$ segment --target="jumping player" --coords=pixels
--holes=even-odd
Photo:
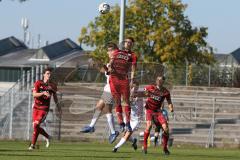
[[[131,117],[130,124],[132,128],[133,131],[137,130],[138,126],[139,126],[141,121],[143,117],[143,98],[137,97],[137,93],[139,88],[139,83],[135,81],[134,80],[133,85],[131,91],[131,97],[130,95],[131,105]],[[135,151],[137,148],[137,139],[131,136],[133,132],[126,132],[122,138],[120,140],[117,145],[113,148],[113,152],[117,152],[118,149],[128,140],[132,142],[132,146],[134,149]]]
[[[130,96],[130,87],[129,82],[128,73],[132,67],[137,65],[136,64],[137,59],[135,54],[131,52],[131,53],[127,51],[118,49],[116,44],[112,43],[109,43],[107,47],[108,51],[110,51],[111,52],[110,57],[110,65],[109,69],[110,75],[110,81],[109,79],[111,91],[116,107],[116,112],[118,120],[118,122],[123,131],[124,131],[126,125],[126,128],[129,132],[132,132],[132,129],[130,125],[130,117],[131,111],[129,98]],[[122,109],[121,103],[121,99],[122,97],[125,104],[125,107],[124,105],[126,120],[126,124],[123,122]],[[133,78],[134,74],[131,74],[131,81],[132,81],[134,77]]]
[[[119,134],[119,132],[115,130],[113,114],[112,113],[113,102],[113,98],[111,94],[109,82],[109,76],[107,72],[107,71],[106,67],[105,75],[107,79],[107,82],[104,88],[102,95],[100,99],[96,105],[96,108],[92,119],[90,124],[89,125],[84,127],[81,132],[84,133],[91,133],[95,131],[95,129],[94,127],[104,108],[107,110],[106,116],[109,127],[111,133],[109,137],[109,143],[113,143],[116,139]]]

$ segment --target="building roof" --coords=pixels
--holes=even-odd
[[[2,56],[12,52],[15,52],[21,50],[27,49],[27,47],[24,43],[12,36],[1,40],[0,41],[0,56]]]
[[[23,49],[25,50],[21,50],[14,52],[9,53],[4,55],[0,57],[0,66],[3,67],[16,67],[27,66],[29,62],[28,61],[29,58],[33,56],[36,51],[36,49]]]
[[[53,64],[57,67],[63,66],[65,65],[75,67],[77,63],[73,62],[79,59],[83,59],[81,57],[87,53],[83,51],[81,47],[68,38],[41,48],[39,49],[27,49],[27,48],[24,44],[14,37],[10,37],[0,41],[0,53],[0,66],[3,67],[21,67],[25,66],[26,67],[38,64],[49,64],[53,65]]]
[[[65,39],[60,41],[49,45],[41,48],[36,54],[33,58],[36,59],[44,59],[49,60],[51,61],[60,57],[62,57],[72,53],[73,52],[77,51],[81,51],[83,49],[71,40],[69,39]]]
[[[218,61],[216,62],[222,63],[226,63],[226,61],[230,55],[228,54],[222,54],[216,53],[218,54],[214,54],[214,58]]]
[[[234,51],[230,53],[235,60],[236,60],[239,65],[240,63],[240,48],[239,48]]]

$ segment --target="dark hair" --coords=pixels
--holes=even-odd
[[[52,72],[52,68],[47,67],[47,69],[46,67],[43,71],[43,73],[44,75],[47,71]]]
[[[132,37],[129,37],[125,38],[125,40],[128,39],[132,41],[134,44],[134,38]]]
[[[164,77],[166,76],[161,75],[156,76],[159,77],[161,77],[164,82],[166,78]]]
[[[108,42],[106,45],[106,49],[107,48],[117,49],[118,47],[116,43],[112,42]]]

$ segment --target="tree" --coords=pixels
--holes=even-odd
[[[142,55],[144,61],[149,62],[153,62],[164,63],[173,65],[180,64],[185,64],[186,59],[190,65],[191,63],[202,64],[210,64],[214,61],[212,47],[209,46],[205,39],[208,35],[206,27],[193,27],[189,19],[184,14],[186,7],[180,0],[129,0],[129,4],[126,9],[125,31],[125,35],[133,37],[136,41],[135,46],[135,50],[137,53]],[[88,26],[82,28],[79,40],[80,44],[85,44],[89,46],[96,47],[92,54],[95,60],[106,61],[106,51],[104,51],[104,44],[110,41],[118,42],[120,9],[118,5],[117,5],[112,8],[110,13],[96,17],[94,22],[90,22]]]
[[[23,2],[28,1],[26,0],[17,0],[22,3]],[[14,1],[16,0],[11,0]],[[1,1],[2,0],[0,0],[0,1]]]

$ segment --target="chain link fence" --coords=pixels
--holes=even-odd
[[[240,87],[240,68],[236,67],[219,66],[217,65],[213,66],[205,65],[184,65],[178,66],[164,65],[156,63],[138,63],[137,66],[136,76],[136,80],[140,82],[140,84],[149,84],[154,83],[157,75],[164,75],[167,80],[166,82],[170,85],[193,86],[197,86],[220,87]],[[105,83],[105,78],[104,73],[101,73],[98,65],[87,65],[83,66],[79,66],[76,68],[58,68],[58,70],[61,70],[60,74],[56,75],[56,77],[60,77],[65,74],[68,73],[62,80],[58,78],[61,83],[70,82],[86,82]]]
[[[26,71],[23,71],[21,78],[5,93],[0,97],[0,139],[21,139],[28,140],[31,138],[32,130],[32,109],[33,101],[32,90],[34,81],[40,78],[43,70],[44,66],[35,66]],[[59,133],[58,134],[59,128],[59,119],[55,113],[54,105],[52,104],[53,108],[49,111],[49,115],[46,120],[43,124],[46,129],[52,134],[50,135],[56,135],[53,137],[58,137]]]

